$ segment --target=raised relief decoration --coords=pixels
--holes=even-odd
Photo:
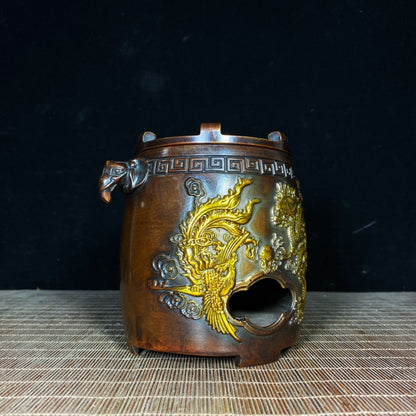
[[[148,165],[146,161],[142,159],[134,159],[127,162],[117,161],[107,161],[99,181],[99,190],[101,198],[104,202],[109,203],[111,200],[111,194],[114,189],[118,187],[125,193],[127,194],[132,192],[141,186],[146,180],[148,176]]]
[[[180,232],[170,240],[178,245],[176,260],[164,254],[159,255],[154,259],[153,267],[158,273],[160,279],[152,281],[150,287],[157,290],[163,290],[158,299],[170,308],[179,310],[186,317],[196,319],[204,317],[209,325],[219,333],[231,335],[235,340],[240,341],[226,307],[226,297],[235,286],[236,276],[236,264],[240,247],[245,246],[244,256],[253,261],[258,243],[243,226],[251,220],[254,205],[261,201],[257,199],[251,199],[243,209],[237,209],[243,189],[252,183],[252,179],[238,179],[233,189],[229,189],[226,195],[208,199],[204,202],[206,192],[201,181],[194,178],[188,178],[185,183],[187,193],[194,198],[194,206],[180,226]],[[175,283],[179,280],[183,284]]]
[[[151,176],[167,175],[179,173],[190,173],[188,174],[213,172],[218,173],[228,173],[254,175],[263,175],[294,179],[295,175],[292,167],[287,165],[281,161],[261,158],[242,156],[227,156],[223,155],[215,156],[209,155],[203,156],[178,156],[166,157],[162,159],[152,159],[148,160],[149,174]]]
[[[301,286],[301,292],[298,298],[295,313],[295,321],[300,323],[303,318],[303,311],[305,302],[306,290],[306,282],[305,278],[307,263],[306,236],[305,226],[301,196],[298,190],[286,183],[276,183],[275,205],[273,209],[272,219],[272,223],[279,228],[279,233],[275,233],[271,245],[263,247],[260,254],[260,266],[265,273],[275,272],[281,266],[290,271],[299,278]]]

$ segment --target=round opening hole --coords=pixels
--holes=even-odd
[[[291,292],[287,289],[283,289],[279,283],[274,279],[266,278],[258,281],[253,284],[246,290],[241,290],[234,293],[230,298],[228,302],[228,309],[232,317],[238,320],[242,320],[246,318],[254,325],[258,327],[266,327],[271,325],[277,321],[284,313],[292,311],[292,297]]]

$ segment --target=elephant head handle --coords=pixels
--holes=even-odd
[[[126,194],[131,193],[145,183],[148,176],[148,163],[143,159],[133,159],[127,162],[117,161],[107,161],[104,168],[98,184],[100,196],[103,201],[107,203],[111,202],[111,193],[117,186]]]

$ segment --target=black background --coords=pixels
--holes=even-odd
[[[98,199],[97,180],[106,159],[127,160],[132,156],[139,133],[149,129],[161,136],[199,133],[200,122],[222,122],[222,132],[265,137],[269,131],[281,130],[288,136],[297,176],[301,179],[309,243],[308,287],[313,290],[415,290],[415,201],[413,163],[415,149],[415,3],[411,1],[202,1],[79,2],[73,1],[28,2],[14,1],[1,8],[3,70],[6,76],[1,129],[2,168],[0,288],[81,289],[107,289],[119,287],[118,256],[124,196],[117,193],[108,207]]]

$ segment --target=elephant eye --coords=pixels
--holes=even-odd
[[[121,167],[117,168],[114,168],[113,172],[118,175],[120,175],[124,173],[126,171],[122,168]]]

